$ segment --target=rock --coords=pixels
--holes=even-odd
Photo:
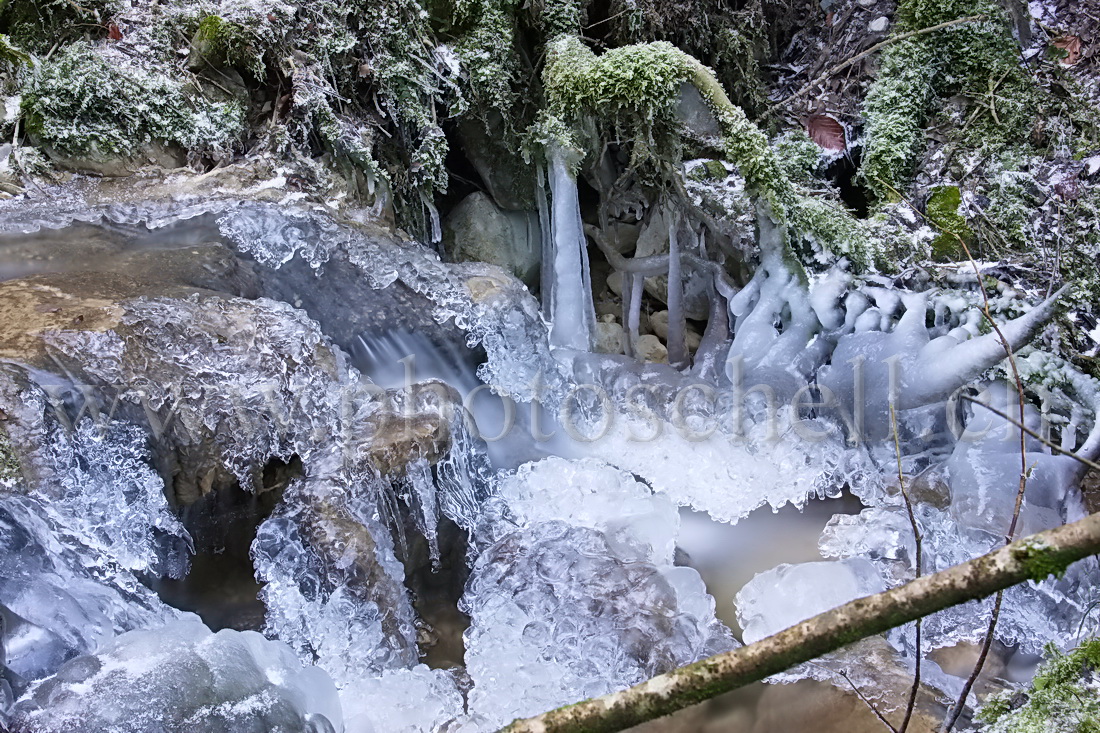
[[[656,336],[647,334],[640,336],[635,344],[635,352],[640,360],[651,363],[668,363],[668,353],[666,348]]]
[[[648,319],[654,333],[663,341],[667,343],[668,337],[668,311],[663,310],[652,313]],[[693,352],[697,350],[701,342],[701,336],[688,325],[685,331],[685,342],[688,349]]]
[[[677,108],[677,116],[682,125],[691,133],[700,138],[715,138],[720,137],[721,131],[713,114],[695,85],[686,82],[681,85]]]
[[[611,319],[610,321],[600,321],[596,325],[595,351],[599,353],[612,354],[622,354],[624,350],[625,338],[622,326]]]
[[[466,156],[477,172],[493,200],[504,210],[532,210],[536,209],[534,167],[525,163],[515,147],[509,146],[500,115],[494,111],[490,110],[485,112],[486,122],[481,121],[476,115],[462,116],[456,128],[459,143]]]
[[[885,16],[881,16],[870,22],[868,26],[869,31],[873,33],[880,33],[885,31],[889,25],[889,19]]]
[[[614,270],[606,279],[606,283],[609,290],[617,296],[622,296],[623,288],[623,279],[622,274]]]
[[[499,265],[530,286],[537,282],[541,261],[541,231],[537,214],[533,212],[503,211],[484,193],[476,192],[467,197],[450,212],[444,224],[443,243],[456,261],[476,261]]]

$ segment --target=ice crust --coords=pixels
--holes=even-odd
[[[474,684],[468,700],[479,730],[491,730],[511,720],[621,688],[736,645],[730,632],[714,616],[714,602],[694,569],[672,566],[672,551],[679,520],[672,503],[626,473],[595,460],[570,461],[554,458],[523,466],[500,481],[497,493],[487,502],[474,540],[484,548],[474,563],[462,603],[472,621],[465,635],[467,672]]]
[[[66,733],[77,730],[93,733],[144,733],[155,730],[171,733],[337,733],[343,717],[335,686],[322,670],[302,665],[290,649],[255,632],[223,630],[215,634],[197,621],[179,621],[157,629],[133,631],[119,636],[92,654],[69,660],[56,675],[36,685],[14,708],[14,724],[39,733]]]

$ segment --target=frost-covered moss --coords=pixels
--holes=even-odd
[[[869,91],[864,104],[867,139],[861,167],[861,177],[879,200],[890,201],[896,197],[894,191],[909,179],[916,156],[923,147],[924,135],[923,128],[933,94],[933,80],[939,71],[936,55],[932,47],[916,38],[893,45],[884,53],[878,79]]]
[[[935,33],[920,35],[895,44],[884,52],[878,77],[868,93],[863,107],[868,136],[861,173],[865,182],[879,200],[890,201],[905,187],[924,142],[923,130],[935,98],[961,97],[971,100],[956,134],[965,144],[993,151],[1025,140],[1037,114],[1039,94],[1030,73],[1020,64],[1018,48],[1003,7],[987,0],[903,0],[898,4],[896,29],[900,33],[980,14],[984,19],[951,26]]]
[[[108,34],[108,20],[122,9],[119,0],[10,0],[0,1],[0,25],[16,45],[34,54],[44,54],[57,45],[67,43],[79,38],[92,37],[102,37]]]
[[[658,156],[657,143],[669,143],[676,132],[675,106],[681,84],[691,79],[691,70],[682,51],[667,43],[638,44],[611,50],[598,57],[575,36],[562,36],[549,44],[543,79],[550,114],[574,123],[592,115],[629,133],[634,140],[636,151],[643,148],[649,155]]]
[[[1048,647],[1046,660],[1033,678],[1030,689],[1015,693],[1006,691],[987,699],[978,716],[979,730],[983,733],[1097,733],[1100,728],[1100,639],[1094,638],[1087,641],[1068,654],[1062,654],[1052,647]]]
[[[197,62],[232,66],[247,70],[258,78],[263,76],[266,70],[264,59],[264,48],[259,38],[249,29],[253,26],[225,19],[217,15],[207,15],[200,22],[191,43],[192,54]]]
[[[35,67],[23,89],[22,108],[27,130],[43,142],[66,154],[88,156],[129,154],[154,141],[171,143],[199,153],[222,153],[235,145],[243,129],[243,108],[235,103],[212,103],[166,76],[131,65],[118,55],[109,59],[86,43],[74,43]]]
[[[774,147],[779,157],[781,166],[791,180],[800,183],[806,184],[811,182],[814,172],[819,168],[821,157],[821,148],[812,141],[803,129],[798,129],[784,133],[775,140]]]
[[[857,268],[869,268],[877,258],[866,228],[837,203],[808,195],[796,187],[789,165],[805,165],[809,149],[801,145],[793,163],[771,146],[765,134],[740,109],[731,103],[711,71],[693,58],[667,43],[659,42],[622,47],[597,56],[573,36],[556,39],[548,50],[544,81],[552,117],[573,123],[572,130],[560,137],[568,142],[586,119],[595,117],[623,132],[634,141],[633,165],[641,165],[646,159],[679,154],[679,148],[667,141],[678,133],[675,109],[682,83],[694,83],[718,123],[727,160],[736,165],[745,180],[746,190],[763,202],[777,221],[788,223],[793,245],[810,244],[807,255],[797,245],[794,250],[805,262],[847,256]],[[570,130],[569,124],[554,129]]]

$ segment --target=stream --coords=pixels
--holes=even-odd
[[[760,266],[740,288],[718,287],[695,259],[692,236],[670,219],[674,280],[705,282],[711,325],[691,353],[668,354],[676,366],[597,352],[591,265],[569,165],[554,157],[548,172],[550,230],[543,242],[543,299],[491,264],[443,262],[433,249],[372,225],[337,222],[322,211],[233,200],[109,206],[12,204],[0,212],[0,727],[19,733],[89,731],[488,732],[521,718],[618,689],[766,636],[822,611],[912,579],[916,550],[898,479],[903,473],[923,538],[925,574],[999,547],[1013,511],[1021,442],[1016,428],[961,394],[1013,415],[1020,407],[1014,388],[995,369],[1002,347],[975,316],[974,297],[952,304],[886,281],[855,288],[840,267],[803,280],[789,272],[762,216]],[[918,650],[911,624],[785,672],[772,682],[854,684],[889,711],[902,705],[915,658],[923,657],[924,710],[933,716],[958,693],[969,670],[950,656],[983,638],[992,601],[987,598],[926,617]],[[1045,643],[1066,648],[1097,627],[1097,564],[1089,559],[1062,576],[1007,591],[995,651],[1001,663],[980,692],[1027,680]],[[1078,463],[1027,437],[1029,474],[1020,523],[1025,535],[1085,516]],[[1100,405],[1093,382],[1064,378],[1041,407],[1025,405],[1028,422],[1071,451],[1094,452],[1100,432],[1081,404]],[[1053,307],[1043,302],[1005,322],[1005,335],[1022,346]],[[1040,352],[1022,351],[1019,369],[1034,379],[1055,369]],[[667,303],[674,322],[688,295],[680,292]],[[791,730],[759,719],[753,732]]]

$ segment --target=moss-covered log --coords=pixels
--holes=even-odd
[[[1060,574],[1070,563],[1100,553],[1100,512],[1077,522],[1039,533],[944,571],[922,577],[894,589],[852,601],[750,645],[697,662],[622,691],[554,710],[527,720],[516,721],[503,730],[507,733],[597,733],[623,730],[762,679],[872,635],[880,633],[949,607],[987,596],[1027,580],[1040,580],[1051,574]]]

